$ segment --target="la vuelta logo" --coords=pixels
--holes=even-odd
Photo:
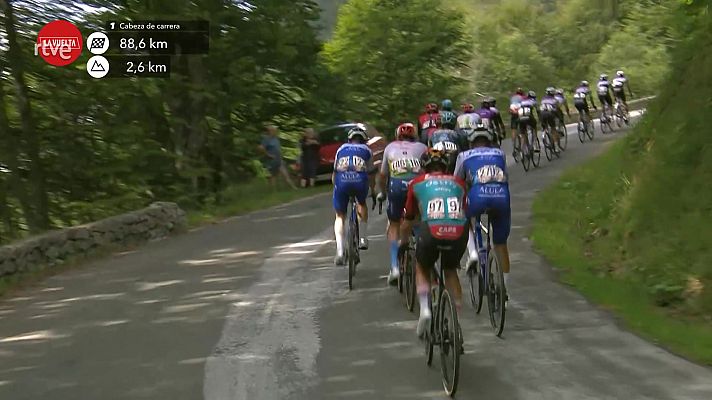
[[[63,20],[56,20],[47,24],[39,31],[34,53],[40,56],[48,63],[55,66],[65,66],[70,64],[76,60],[81,54],[83,44],[83,40],[79,30],[73,23]]]

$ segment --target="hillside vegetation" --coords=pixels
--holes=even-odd
[[[566,278],[593,298],[620,312],[631,326],[671,347],[692,357],[712,364],[712,206],[712,146],[708,135],[712,121],[712,68],[712,27],[709,16],[696,17],[686,16],[690,35],[676,45],[672,72],[667,77],[656,100],[650,105],[645,118],[630,135],[601,157],[588,164],[570,171],[554,186],[539,197],[535,205],[536,226],[534,236],[537,246],[558,265],[569,271]],[[553,211],[550,204],[558,204]]]

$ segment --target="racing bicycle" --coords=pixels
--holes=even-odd
[[[353,290],[353,278],[356,273],[357,266],[360,262],[359,241],[359,228],[357,208],[357,201],[355,196],[350,196],[348,210],[349,210],[348,221],[348,229],[346,237],[348,241],[346,251],[348,270],[348,282],[349,290]]]

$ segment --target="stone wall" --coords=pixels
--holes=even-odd
[[[68,259],[79,258],[104,251],[108,251],[164,237],[173,232],[185,228],[185,214],[175,203],[157,202],[146,208],[87,224],[50,232],[8,245],[0,247],[0,276],[41,269],[64,263]]]

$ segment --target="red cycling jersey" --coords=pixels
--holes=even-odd
[[[419,124],[420,132],[424,131],[429,132],[433,130],[438,128],[439,124],[439,113],[424,113],[420,115],[419,120]]]

